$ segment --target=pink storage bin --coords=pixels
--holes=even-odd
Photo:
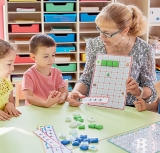
[[[39,32],[39,24],[18,24],[20,25],[16,24],[12,24],[14,25],[11,25],[12,33],[34,33]]]

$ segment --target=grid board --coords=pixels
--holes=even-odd
[[[156,123],[141,129],[131,132],[124,134],[108,139],[108,141],[126,151],[132,153],[156,153],[160,152],[160,122],[158,122]]]
[[[98,104],[97,102],[96,106],[107,107],[115,108],[120,109],[124,109],[125,104],[126,100],[126,81],[129,76],[131,67],[132,59],[132,57],[128,56],[119,56],[102,54],[98,54],[97,56],[95,65],[94,70],[93,77],[91,85],[90,94],[88,94],[92,97],[93,96],[108,96],[109,98],[108,103],[106,104]]]

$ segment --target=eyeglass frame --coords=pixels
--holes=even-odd
[[[106,34],[106,33],[101,31],[101,30],[97,25],[96,27],[97,31],[98,31],[104,35],[108,38],[111,38],[115,35],[123,31],[124,30],[118,30],[117,32],[110,34]]]

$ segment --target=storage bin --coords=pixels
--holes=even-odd
[[[78,0],[48,0],[52,2],[53,1],[53,2],[56,1],[61,2],[66,1],[64,2],[69,1],[76,1]]]
[[[16,55],[16,59],[15,59],[14,63],[34,63],[34,61],[28,56],[30,55]]]
[[[72,80],[72,75],[68,74],[62,74],[63,80],[67,79],[68,80]]]
[[[99,13],[80,13],[80,21],[83,22],[94,22],[96,17],[98,14]]]
[[[39,32],[39,24],[18,24],[20,25],[16,24],[12,24],[14,25],[11,25],[11,29],[12,33],[34,33]]]
[[[81,60],[85,62],[86,62],[86,53],[82,53],[80,56]]]
[[[46,3],[46,12],[62,12],[73,11],[74,9],[74,3]]]
[[[44,14],[44,18],[45,22],[75,22],[76,20],[76,14]]]
[[[76,49],[74,45],[63,45],[59,44],[61,45],[57,45],[56,50],[57,54],[59,52],[72,52],[76,51]]]
[[[72,91],[73,89],[72,85],[70,84],[68,84],[68,91]]]
[[[74,42],[75,40],[75,34],[47,34],[50,36],[57,42]]]
[[[52,67],[58,68],[60,71],[65,72],[75,72],[77,69],[77,64],[75,63],[72,63],[68,64],[53,64]]]

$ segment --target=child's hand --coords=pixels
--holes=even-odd
[[[146,102],[142,99],[140,97],[136,97],[137,99],[138,100],[134,102],[135,108],[138,110],[136,111],[142,112],[140,111],[145,111],[147,109]]]
[[[61,104],[63,104],[65,101],[63,97],[56,103]]]
[[[8,114],[13,117],[13,116],[18,117],[21,113],[21,112],[17,110],[12,102],[8,102],[5,107],[4,110],[4,112]]]
[[[50,92],[50,95],[49,95],[47,100],[45,104],[46,107],[49,107],[57,103],[62,97],[62,96],[61,92],[56,93],[58,92],[54,90],[55,91]],[[52,98],[53,97],[55,98]]]
[[[0,122],[2,120],[3,121],[8,120],[12,117],[11,116],[4,112],[5,111],[0,110]]]

